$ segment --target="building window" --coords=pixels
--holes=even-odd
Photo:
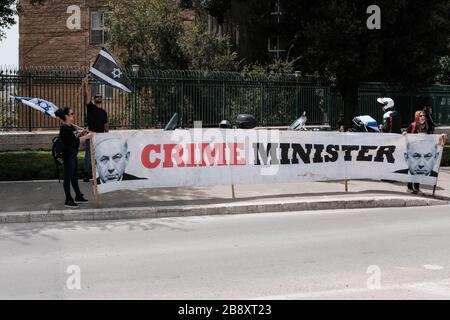
[[[91,83],[90,85],[90,89],[91,95],[93,98],[96,94],[100,93],[102,96],[104,100],[109,100],[113,99],[113,88],[110,87],[103,84],[95,83]]]
[[[108,17],[109,13],[107,12],[91,12],[91,21],[90,42],[91,44],[96,45],[104,44],[109,42],[111,38],[109,32],[106,31],[105,26],[105,19]]]

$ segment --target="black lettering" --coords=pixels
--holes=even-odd
[[[372,161],[373,157],[372,155],[367,155],[367,153],[371,150],[375,150],[379,147],[375,146],[361,146],[361,148],[356,159],[358,161]]]
[[[352,157],[351,152],[359,150],[359,146],[353,145],[343,145],[342,147],[342,151],[346,151],[345,152],[344,160],[347,161],[352,161]]]
[[[388,163],[395,163],[395,159],[393,155],[396,149],[396,146],[382,146],[378,148],[377,154],[374,160],[376,162],[383,162],[384,160],[384,154],[386,157],[386,159]]]
[[[324,162],[322,155],[322,151],[324,150],[325,146],[323,145],[318,145],[314,144],[315,152],[313,159],[313,163],[320,163]]]
[[[290,145],[289,143],[282,143],[280,144],[281,150],[281,165],[291,164],[288,153],[289,153]]]
[[[327,151],[328,155],[325,155],[325,162],[336,162],[338,158],[338,156],[339,146],[337,145],[328,145],[326,148],[326,153]]]
[[[253,146],[256,157],[255,156],[256,161],[255,165],[261,165],[261,160],[262,158],[263,164],[263,165],[274,164],[279,164],[279,160],[277,157],[277,152],[278,144],[274,144],[270,143],[267,144],[267,149],[264,148],[264,144],[260,143],[254,143]],[[270,154],[270,164],[268,159]],[[261,159],[260,158],[261,155]]]
[[[305,148],[308,150],[306,152],[300,144],[292,144],[293,152],[292,164],[298,164],[299,160],[297,156],[299,156],[305,164],[309,164],[310,162],[310,157],[312,146],[312,144],[305,144]]]

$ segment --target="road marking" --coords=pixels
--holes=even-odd
[[[433,265],[425,264],[423,267],[427,270],[443,270],[444,268],[443,266],[437,265]]]
[[[250,300],[291,300],[315,298],[319,298],[327,296],[332,296],[363,293],[374,293],[395,290],[411,290],[449,297],[450,297],[450,288],[445,286],[450,286],[450,278],[435,282],[422,282],[401,284],[385,286],[382,285],[379,289],[358,288],[342,289],[329,290],[312,292],[268,296],[262,297],[250,298]]]
[[[436,295],[441,297],[450,298],[450,288],[442,285],[428,285],[430,286],[414,288],[413,291],[421,293]]]

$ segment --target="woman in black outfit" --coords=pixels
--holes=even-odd
[[[78,161],[77,156],[80,144],[93,137],[93,134],[84,132],[80,134],[73,125],[74,119],[74,114],[72,109],[68,108],[60,109],[54,114],[64,122],[60,129],[59,135],[61,140],[65,147],[64,150],[64,181],[63,185],[66,198],[65,203],[65,207],[72,208],[79,208],[78,203],[87,203],[88,201],[84,197],[79,188],[78,181]],[[70,190],[70,185],[71,183],[76,195],[75,200],[72,198]]]

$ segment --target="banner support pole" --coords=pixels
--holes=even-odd
[[[95,198],[96,206],[96,208],[99,208],[100,204],[99,201],[98,188],[97,183],[96,172],[95,168],[96,168],[95,158],[94,153],[95,155],[94,145],[92,139],[89,140],[90,146],[90,151],[91,165],[93,184],[93,190]]]
[[[439,161],[439,164],[441,164],[444,150],[447,138],[447,134],[441,134],[438,144],[441,146],[442,146],[442,150]],[[436,182],[436,183],[433,187],[433,191],[432,196],[435,197],[435,194],[438,182],[441,166],[439,166]]]
[[[236,198],[235,195],[235,187],[233,183],[231,186],[232,196],[232,198],[235,199]]]
[[[344,180],[345,190],[345,192],[348,192],[348,180],[346,180],[348,179]]]

